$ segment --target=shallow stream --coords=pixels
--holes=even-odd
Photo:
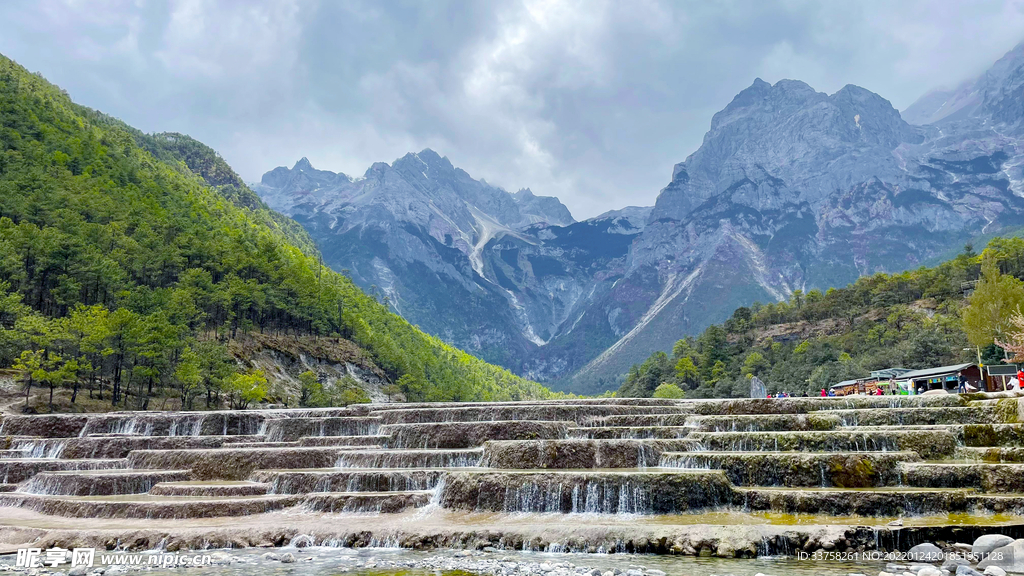
[[[536,552],[511,552],[475,553],[471,556],[457,556],[455,551],[438,551],[426,552],[386,548],[358,549],[319,547],[294,548],[286,547],[269,550],[275,555],[293,554],[297,562],[287,563],[262,558],[267,549],[210,550],[202,553],[214,555],[217,564],[200,568],[147,570],[146,574],[157,576],[196,574],[215,576],[331,576],[341,574],[354,574],[362,576],[414,576],[470,574],[482,572],[471,569],[499,561],[507,570],[510,562],[518,565],[509,572],[497,572],[516,574],[544,574],[540,565],[554,566],[551,575],[563,570],[570,574],[579,573],[580,569],[608,571],[620,570],[623,576],[631,570],[640,570],[647,576],[652,570],[664,572],[668,576],[753,576],[760,574],[775,576],[846,576],[857,573],[876,574],[885,568],[885,561],[798,560],[792,557],[763,557],[755,559],[732,559],[622,554],[579,554]],[[224,563],[230,557],[230,563]]]

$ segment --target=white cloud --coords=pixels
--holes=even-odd
[[[128,1],[45,0],[0,2],[0,19],[9,23],[0,39],[0,51],[68,89],[75,98],[149,131],[169,130],[189,133],[219,150],[248,180],[305,155],[317,166],[359,175],[370,165],[430,146],[470,173],[511,190],[529,186],[537,193],[559,195],[579,218],[628,204],[650,204],[669,178],[672,166],[697,148],[713,114],[758,75],[769,81],[795,77],[826,93],[852,82],[877,92],[902,109],[933,86],[953,84],[984,69],[1024,37],[1024,0],[980,0],[970,3],[867,0],[855,3],[801,0],[737,0],[730,2],[571,0],[439,0],[409,3],[339,0],[172,1],[168,5]]]

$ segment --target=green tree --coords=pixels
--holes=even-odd
[[[663,398],[676,399],[685,397],[685,392],[680,387],[675,384],[669,383],[662,383],[654,390],[653,397],[656,398]]]
[[[394,398],[402,393],[402,388],[395,384],[386,385],[382,388],[382,392],[388,396],[389,401],[394,401]]]
[[[305,407],[312,407],[323,406],[323,387],[315,373],[308,370],[299,374],[298,378],[300,383],[300,392],[299,405]]]
[[[1011,317],[1024,303],[1024,283],[1011,276],[1000,274],[995,258],[989,252],[983,259],[981,277],[974,291],[968,299],[968,304],[962,311],[963,328],[968,340],[972,345],[980,347],[993,343],[996,339],[1005,339],[1007,332],[1011,327]]]
[[[682,357],[675,363],[675,376],[678,381],[684,383],[692,389],[699,385],[699,372],[696,365],[690,357]]]
[[[761,352],[757,351],[752,351],[745,359],[741,371],[741,375],[759,376],[770,370],[770,364]]]
[[[227,390],[231,399],[231,408],[236,409],[247,409],[251,404],[263,401],[267,397],[268,387],[267,379],[261,370],[254,370],[249,372],[235,374],[228,379]]]
[[[181,409],[186,410],[192,410],[192,402],[203,381],[202,366],[202,361],[199,355],[187,345],[182,352],[174,374],[179,386]]]

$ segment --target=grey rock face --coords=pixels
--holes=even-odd
[[[594,296],[605,293],[623,267],[630,242],[643,228],[643,208],[577,223],[557,198],[537,196],[527,188],[513,194],[474,179],[429,149],[397,159],[393,164],[375,163],[361,179],[313,168],[304,158],[291,169],[280,167],[265,174],[261,183],[254,187],[271,207],[298,220],[317,242],[328,265],[347,272],[362,288],[386,299],[395,310],[425,330],[486,359],[541,380],[577,367],[556,357],[530,361],[539,348],[572,330],[572,324]]]

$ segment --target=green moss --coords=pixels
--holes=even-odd
[[[995,411],[998,415],[1000,421],[1004,423],[1020,423],[1019,404],[1019,400],[1015,398],[1004,398],[997,401],[995,405]]]

